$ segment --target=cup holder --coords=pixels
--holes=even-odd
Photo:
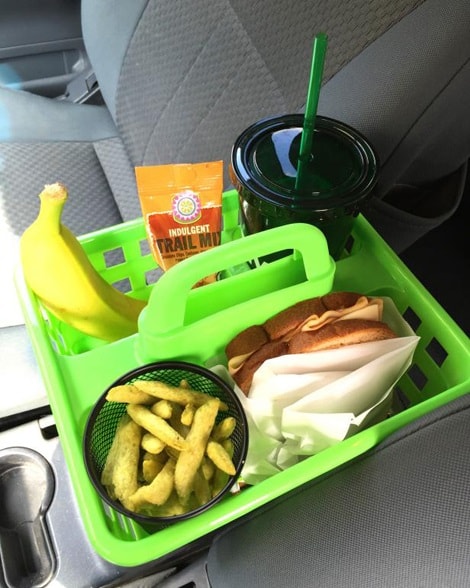
[[[34,588],[46,586],[52,579],[56,566],[56,558],[46,520],[46,515],[52,500],[55,484],[53,470],[44,457],[35,451],[27,448],[14,447],[0,450],[0,557],[4,579],[8,588]]]

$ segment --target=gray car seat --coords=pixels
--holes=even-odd
[[[85,44],[106,105],[78,105],[0,87],[0,183],[1,187],[0,230],[19,235],[38,213],[37,195],[45,183],[62,180],[71,192],[63,219],[78,234],[141,216],[133,172],[134,165],[223,159],[227,164],[234,139],[248,125],[265,116],[301,111],[304,106],[313,37],[319,30],[327,33],[329,39],[319,113],[346,121],[365,133],[378,150],[382,165],[378,197],[367,216],[398,251],[451,215],[458,205],[470,147],[469,121],[464,98],[470,90],[470,6],[467,0],[396,0],[299,0],[295,3],[254,0],[131,0],[82,0],[82,25]]]
[[[196,561],[161,582],[147,584],[161,588],[233,588],[241,586],[261,588],[416,588],[467,588],[470,576],[470,510],[468,504],[468,490],[470,486],[470,393],[426,415],[395,433],[374,449],[251,514],[217,536],[209,550]]]

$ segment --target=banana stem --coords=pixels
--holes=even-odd
[[[63,208],[68,196],[65,186],[59,183],[46,185],[43,190],[39,195],[40,201],[40,210],[36,221],[41,224],[46,223],[52,228],[53,227],[58,233],[61,225],[61,217]]]

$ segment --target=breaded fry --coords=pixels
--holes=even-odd
[[[201,471],[204,476],[206,480],[210,481],[213,478],[215,470],[215,466],[213,462],[205,455],[203,458],[201,466]]]
[[[187,443],[187,448],[181,452],[177,461],[175,472],[175,485],[176,491],[180,499],[183,503],[187,501],[192,491],[194,478],[202,462],[209,437],[214,425],[220,402],[218,398],[210,398],[208,401],[199,407],[195,412],[191,428],[186,439]]]
[[[145,432],[142,437],[141,444],[143,449],[148,452],[154,454],[159,454],[165,449],[166,445],[163,441],[149,432]]]
[[[173,411],[173,407],[171,403],[167,400],[160,400],[151,405],[150,409],[155,415],[159,416],[164,419],[170,419]]]
[[[112,496],[124,504],[129,496],[137,490],[138,486],[138,479],[140,448],[142,433],[142,428],[131,419],[124,415],[120,422],[113,442],[116,446],[108,455],[108,460],[113,459],[115,463],[108,469],[105,463],[102,479],[104,485],[103,477],[108,482],[106,485],[111,496]],[[109,474],[111,478],[111,482],[109,485]]]
[[[179,404],[185,406],[189,403],[200,406],[209,400],[211,396],[203,393],[181,387],[175,387],[159,381],[150,381],[138,380],[133,383],[138,389],[157,398],[168,400]],[[223,411],[228,409],[227,405],[220,401],[220,406],[219,410]]]
[[[142,486],[134,493],[128,497],[128,505],[131,510],[137,511],[145,504],[164,505],[170,496],[174,486],[175,460],[169,459],[161,470],[154,479],[151,484]]]
[[[229,416],[224,419],[219,423],[215,426],[211,436],[213,440],[219,442],[222,440],[229,438],[232,434],[236,426],[236,418]]]
[[[119,455],[121,429],[129,422],[130,418],[127,414],[124,414],[118,423],[111,447],[108,453],[104,467],[101,476],[101,482],[106,488],[111,498],[115,499],[114,488],[113,489],[112,479],[114,468]]]
[[[212,496],[215,497],[220,493],[227,483],[229,478],[228,474],[217,468],[216,469],[212,484]],[[233,444],[231,439],[227,439],[222,442],[222,446],[232,460],[234,451]]]
[[[231,457],[224,448],[221,444],[213,440],[209,439],[206,449],[206,454],[216,466],[220,470],[221,470],[229,475],[235,475],[236,469],[232,461]]]
[[[211,498],[211,491],[208,480],[203,476],[200,468],[196,473],[194,480],[194,493],[199,505],[201,506],[207,503]]]
[[[127,411],[131,418],[139,425],[147,431],[151,433],[171,447],[180,450],[185,449],[187,446],[186,440],[163,419],[154,414],[146,407],[139,405],[129,404],[127,407]]]
[[[183,406],[175,403],[173,405],[173,412],[171,418],[169,419],[169,423],[182,437],[186,438],[189,431],[190,427],[186,425],[181,422],[181,417],[183,413]]]
[[[189,403],[184,407],[184,409],[180,418],[182,424],[187,426],[190,427],[192,423],[194,415],[195,410],[195,406],[193,404]]]
[[[151,405],[155,402],[155,398],[139,389],[131,384],[126,384],[113,387],[107,392],[106,399],[109,401],[137,404]]]
[[[175,491],[173,491],[168,499],[164,504],[160,506],[148,504],[142,506],[139,512],[148,516],[155,517],[169,517],[181,515],[188,511],[188,505],[182,505]]]
[[[147,452],[142,456],[142,477],[144,481],[148,484],[152,482],[156,476],[163,468],[167,460],[167,455],[163,452],[157,455]]]
[[[177,450],[169,446],[168,446],[165,448],[165,452],[168,457],[172,458],[176,461],[178,459],[180,452],[180,451]]]

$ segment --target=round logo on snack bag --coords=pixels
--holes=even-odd
[[[172,201],[172,212],[174,220],[179,223],[192,223],[198,220],[201,216],[201,211],[202,209],[201,202],[198,195],[191,190],[184,190],[175,195]]]

